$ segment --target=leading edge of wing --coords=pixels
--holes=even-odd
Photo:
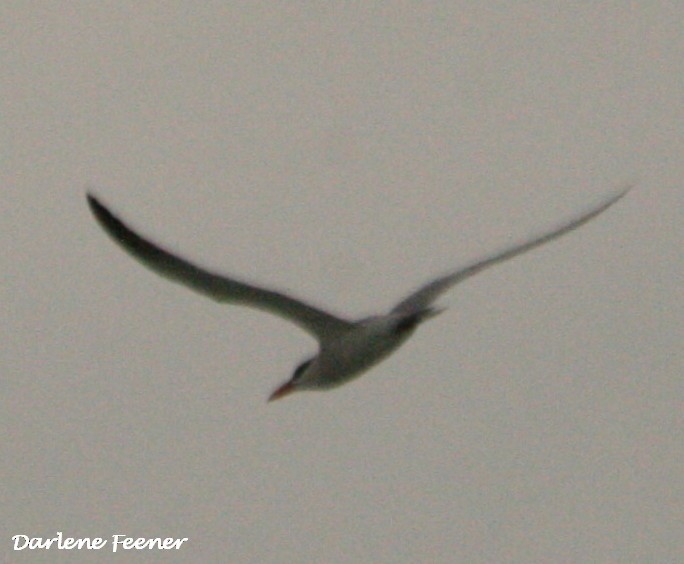
[[[587,211],[546,233],[522,243],[505,248],[483,259],[479,259],[455,271],[426,284],[397,304],[392,311],[396,313],[408,313],[421,310],[428,306],[444,292],[453,286],[491,266],[531,250],[575,230],[602,213],[626,195],[633,186],[628,186]]]
[[[223,275],[206,270],[168,251],[144,238],[129,227],[106,207],[91,193],[86,194],[89,207],[99,224],[110,237],[127,252],[146,266],[160,275],[170,280],[187,286],[219,302],[248,306],[271,312],[296,324],[322,341],[330,339],[352,327],[353,323],[333,315],[280,292],[258,287]]]

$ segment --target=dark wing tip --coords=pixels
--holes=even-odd
[[[91,211],[97,219],[102,219],[107,216],[111,217],[111,214],[107,208],[103,206],[101,202],[93,194],[88,192],[86,195],[87,202]]]
[[[98,198],[91,193],[86,193],[87,202],[89,207],[95,218],[104,230],[117,239],[121,238],[124,234],[128,234],[130,231],[111,211],[102,204]]]

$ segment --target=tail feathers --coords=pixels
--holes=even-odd
[[[420,317],[419,321],[421,322],[425,321],[442,313],[448,309],[445,307],[428,307],[420,312]]]
[[[395,330],[399,333],[414,330],[417,326],[425,321],[442,313],[447,308],[439,308],[429,307],[405,316],[400,319]]]

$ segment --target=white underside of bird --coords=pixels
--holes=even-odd
[[[398,303],[389,313],[354,321],[347,320],[282,293],[243,282],[231,277],[209,271],[173,254],[138,234],[125,224],[91,194],[87,195],[89,206],[100,225],[121,247],[144,265],[171,280],[183,284],[220,302],[253,307],[278,315],[296,324],[314,336],[319,341],[319,350],[317,354],[299,365],[292,377],[274,391],[269,398],[269,402],[299,390],[323,390],[339,386],[360,375],[392,353],[412,335],[418,325],[442,311],[432,306],[436,299],[451,287],[493,265],[528,251],[578,228],[610,207],[628,192],[628,188],[613,194],[598,204],[547,232],[474,261],[426,284]]]

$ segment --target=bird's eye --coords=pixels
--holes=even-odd
[[[305,371],[310,364],[312,360],[307,360],[299,365],[296,369],[292,377],[292,381],[295,381],[299,379]]]

